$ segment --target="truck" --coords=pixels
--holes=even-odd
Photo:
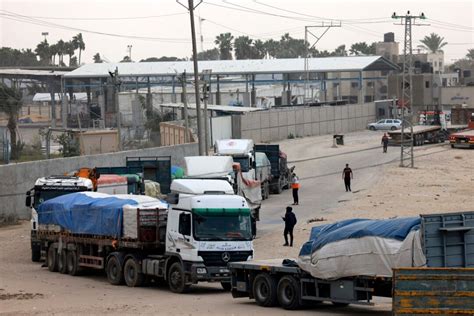
[[[41,177],[36,180],[33,188],[26,192],[26,207],[31,208],[31,258],[34,263],[40,261],[41,255],[40,242],[37,237],[38,223],[38,218],[37,209],[40,204],[46,201],[59,196],[71,193],[85,191],[92,191],[95,189],[95,185],[91,179],[71,176],[51,176],[47,177]]]
[[[256,223],[259,219],[262,197],[259,181],[246,179],[238,168],[238,164],[234,165],[233,158],[229,156],[192,156],[188,157],[185,157],[185,178],[190,179],[218,179],[227,181],[233,189],[235,194],[244,197],[251,210],[252,220],[252,228],[253,236],[256,236],[257,226],[256,228]]]
[[[39,221],[38,238],[40,242],[41,253],[50,271],[73,275],[79,275],[83,269],[94,269],[104,271],[110,284],[117,285],[125,284],[131,287],[142,286],[147,279],[155,280],[162,279],[167,283],[171,291],[178,293],[186,292],[192,284],[200,282],[221,282],[223,289],[230,289],[230,272],[227,267],[227,262],[244,261],[253,258],[250,210],[244,198],[228,193],[234,191],[226,181],[218,180],[197,180],[182,179],[173,181],[171,187],[170,204],[148,196],[132,195],[111,195],[94,192],[82,192],[61,196],[42,203],[38,209]]]
[[[258,144],[254,146],[257,153],[265,153],[269,160],[271,165],[271,169],[270,192],[273,193],[280,194],[283,190],[289,188],[294,167],[288,169],[287,157],[285,153],[281,151],[278,144]]]
[[[389,261],[378,264],[371,260],[373,253],[364,251],[364,238],[355,238],[352,245],[358,244],[362,249],[360,259],[348,254],[339,256],[335,254],[341,243],[330,245],[328,257],[318,256],[317,264],[327,259],[340,259],[343,265],[330,267],[333,271],[350,270],[357,262],[368,273],[348,275],[341,277],[321,277],[324,273],[319,277],[315,277],[313,271],[303,267],[303,263],[287,259],[258,260],[245,262],[235,262],[228,264],[232,274],[232,297],[254,299],[257,304],[264,307],[279,306],[289,310],[297,309],[307,304],[329,302],[339,306],[346,306],[350,304],[373,305],[373,296],[392,297],[394,315],[435,314],[443,314],[447,311],[468,315],[474,314],[474,253],[474,212],[461,212],[448,214],[432,214],[420,215],[419,239],[408,239],[405,244],[408,248],[401,247],[405,263],[391,270],[389,264],[386,268],[387,273],[376,272]],[[324,234],[325,227],[319,231],[319,242],[324,241],[328,236]],[[417,248],[416,252],[407,252],[412,242],[417,241],[412,248]],[[411,266],[414,261],[420,261],[415,265]],[[343,221],[336,225],[344,225]],[[389,245],[393,242],[390,238]]]
[[[474,113],[472,113],[470,119],[468,123],[468,128],[464,130],[454,133],[450,134],[449,139],[452,148],[474,148]]]
[[[259,154],[256,153],[253,140],[249,139],[224,139],[215,141],[215,155],[222,156],[229,156],[233,158],[234,163],[239,163],[242,174],[246,179],[260,181],[262,193],[262,199],[267,199],[270,192],[270,182],[272,177],[269,159],[267,158],[265,153],[260,152]]]
[[[444,142],[448,137],[448,132],[439,125],[417,125],[413,127],[413,146],[423,146],[426,142],[431,143],[437,143]],[[399,145],[402,143],[402,139],[401,130],[395,130],[387,132],[390,138],[390,144],[395,145]],[[410,137],[410,129],[405,127],[403,141],[405,145],[409,145]]]

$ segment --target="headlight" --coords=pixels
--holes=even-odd
[[[196,274],[206,274],[207,272],[206,268],[197,268],[196,272],[198,273]]]
[[[253,260],[253,255],[250,255],[247,259],[247,261],[249,261]]]

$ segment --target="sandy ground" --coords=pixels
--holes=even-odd
[[[73,277],[50,272],[30,260],[29,237],[29,222],[24,222],[17,225],[0,228],[0,313],[8,315],[52,314],[156,314],[179,315],[289,315],[390,315],[391,301],[386,299],[376,300],[376,307],[358,307],[336,308],[327,305],[313,309],[289,312],[278,308],[267,309],[259,307],[247,299],[234,299],[216,285],[204,285],[195,287],[191,293],[183,295],[176,295],[167,290],[165,285],[141,288],[118,287],[110,285],[102,274],[90,274],[80,277]],[[398,216],[415,216],[421,213],[432,213],[474,210],[472,195],[474,191],[474,150],[455,150],[445,146],[425,147],[417,151],[416,169],[399,168],[397,163],[388,164],[379,169],[382,176],[340,201],[335,208],[319,209],[317,205],[300,205],[299,207],[314,207],[314,218],[321,218],[325,221],[310,224],[300,219],[295,230],[295,247],[282,247],[283,240],[280,229],[269,232],[257,238],[254,243],[256,258],[296,258],[301,245],[306,241],[312,226],[352,217],[367,218],[388,218]],[[295,140],[303,142],[302,148],[306,140]],[[303,154],[299,158],[308,157]],[[303,187],[306,180],[302,180]],[[394,148],[388,150],[400,150]]]

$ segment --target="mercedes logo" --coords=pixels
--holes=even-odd
[[[228,252],[224,252],[221,257],[222,257],[222,259],[224,262],[228,262],[230,259],[230,254]]]

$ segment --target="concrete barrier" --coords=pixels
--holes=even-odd
[[[176,165],[184,166],[184,157],[189,156],[198,155],[198,147],[196,143],[180,145],[165,147],[159,147],[105,154],[75,157],[54,159],[31,162],[12,164],[0,166],[0,222],[11,221],[18,219],[29,219],[31,213],[29,209],[25,207],[25,193],[34,186],[35,180],[40,177],[63,174],[84,167],[125,166],[126,157],[147,156],[171,156],[173,166]]]

